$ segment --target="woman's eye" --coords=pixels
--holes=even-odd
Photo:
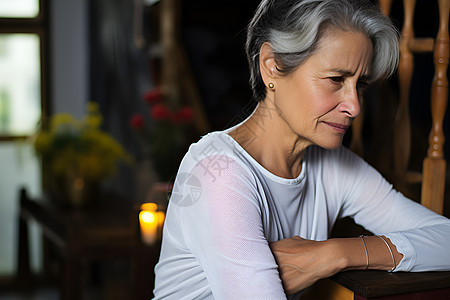
[[[357,89],[359,90],[363,90],[369,86],[369,83],[367,82],[358,82],[357,85]]]
[[[343,77],[341,76],[336,76],[334,77],[327,77],[334,83],[339,83],[343,82]]]

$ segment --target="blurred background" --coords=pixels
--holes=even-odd
[[[152,0],[0,0],[0,299],[60,299],[58,278],[49,280],[44,274],[44,256],[43,226],[34,220],[28,221],[29,235],[30,272],[34,283],[25,288],[17,279],[19,260],[19,241],[20,189],[25,188],[29,197],[36,199],[58,198],[65,192],[54,188],[66,177],[67,166],[79,165],[74,183],[85,187],[93,180],[98,186],[97,199],[106,194],[125,202],[136,216],[131,226],[139,227],[136,207],[145,202],[157,202],[162,212],[179,163],[188,146],[210,131],[224,129],[245,119],[254,108],[248,83],[249,74],[244,50],[245,28],[259,1]],[[392,126],[398,99],[398,83],[395,75],[381,91],[379,84],[368,90],[363,131],[364,149],[361,154],[371,163],[383,171],[391,166],[390,150],[392,146],[392,130],[384,130]],[[414,55],[414,73],[410,90],[411,152],[408,168],[420,173],[427,148],[427,137],[431,127],[430,92],[434,70],[432,53]],[[82,287],[91,289],[83,294],[84,299],[131,299],[132,283],[125,285],[120,293],[111,288],[123,278],[129,281],[127,263],[87,266]],[[92,151],[81,157],[81,149],[65,156],[60,155],[61,141],[78,143],[86,127],[95,133],[94,140],[104,139],[109,151],[114,148],[111,160],[106,162],[106,175],[92,175],[80,174],[83,165],[93,171],[106,154],[96,159]],[[417,0],[414,33],[419,37],[435,37],[439,25],[437,1]],[[402,1],[394,1],[391,11],[392,20],[401,29],[403,18]],[[420,184],[412,184],[403,191],[415,200],[420,199]],[[158,242],[143,250],[139,241],[137,250],[157,257]],[[107,286],[105,277],[115,275],[115,284]],[[384,127],[376,123],[379,112],[383,117]],[[444,215],[449,216],[450,203],[446,200]],[[149,275],[147,292],[153,286],[153,276]],[[352,133],[348,133],[345,143],[350,146]],[[73,209],[85,212],[90,209],[79,206]],[[71,215],[70,208],[66,205],[62,211]],[[448,132],[448,120],[444,118],[444,127]],[[108,202],[103,200],[97,206],[106,206]],[[54,156],[65,159],[55,163]],[[147,274],[153,273],[151,262]]]

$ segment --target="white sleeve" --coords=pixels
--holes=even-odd
[[[394,189],[379,173],[360,158],[348,151],[343,151],[342,160],[346,168],[350,168],[348,172],[341,171],[341,177],[346,187],[345,201],[343,207],[342,216],[352,216],[356,222],[375,234],[387,236],[404,256],[395,271],[427,271],[450,270],[450,220],[405,197]]]
[[[188,245],[198,260],[206,275],[215,299],[286,299],[275,260],[265,237],[261,214],[261,209],[258,203],[258,192],[252,175],[234,160],[228,156],[223,155],[207,158],[199,163],[192,169],[191,174],[199,180],[201,187],[201,195],[195,205],[183,209],[181,216],[181,223],[184,236]],[[205,165],[213,166],[211,160],[217,160],[215,173],[205,169]],[[226,167],[220,168],[220,164],[226,164]]]

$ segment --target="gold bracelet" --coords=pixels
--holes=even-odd
[[[389,245],[385,239],[381,236],[378,236],[386,245],[389,251],[393,261],[393,267],[388,271],[392,271],[391,272],[395,270],[396,266],[396,264],[394,256],[392,251]]]
[[[363,244],[366,256],[366,265],[365,269],[368,269],[369,267],[369,258],[367,249],[366,244],[364,238],[364,236],[362,235],[358,236],[360,237]]]

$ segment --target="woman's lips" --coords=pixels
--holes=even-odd
[[[344,134],[346,134],[345,133],[349,127],[349,125],[341,124],[336,123],[324,122],[325,124],[339,133]]]

